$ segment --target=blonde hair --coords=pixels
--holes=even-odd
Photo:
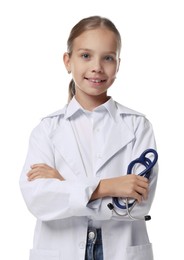
[[[115,33],[115,34],[117,38],[119,51],[121,50],[121,37],[119,32],[114,24],[107,18],[99,16],[90,16],[79,21],[72,29],[70,33],[69,37],[67,41],[67,51],[70,57],[72,55],[73,47],[73,43],[74,39],[81,35],[83,32],[101,27],[107,28],[109,30]],[[75,94],[75,83],[73,79],[70,81],[69,88],[69,93],[68,102],[72,99]]]

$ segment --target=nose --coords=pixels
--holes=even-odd
[[[103,67],[100,60],[98,59],[94,60],[94,61],[92,65],[92,72],[95,73],[103,73]]]

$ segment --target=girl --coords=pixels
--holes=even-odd
[[[120,65],[121,37],[115,25],[108,19],[96,16],[83,19],[73,27],[68,39],[68,49],[63,58],[67,71],[72,74],[72,80],[69,87],[69,103],[62,109],[44,118],[31,134],[27,158],[20,179],[20,185],[23,196],[28,208],[37,219],[33,248],[30,252],[30,260],[112,260],[153,260],[152,247],[148,238],[145,222],[142,217],[149,212],[154,196],[157,178],[157,166],[154,170],[149,181],[145,178],[135,174],[126,175],[127,165],[147,148],[155,148],[154,134],[150,123],[142,114],[125,107],[114,101],[107,93],[108,88],[113,84]],[[113,201],[112,197],[124,197],[136,199],[137,203],[131,213],[138,219],[134,221],[116,209],[111,210],[106,206]]]

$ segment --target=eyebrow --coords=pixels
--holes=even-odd
[[[93,52],[93,50],[86,48],[80,48],[76,51],[82,51]],[[113,51],[104,51],[104,53],[109,54],[117,55],[117,53]]]
[[[90,49],[84,48],[80,48],[76,51],[93,51]]]

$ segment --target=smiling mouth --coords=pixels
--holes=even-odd
[[[87,78],[85,77],[85,79],[93,83],[101,83],[107,81],[103,79]]]

